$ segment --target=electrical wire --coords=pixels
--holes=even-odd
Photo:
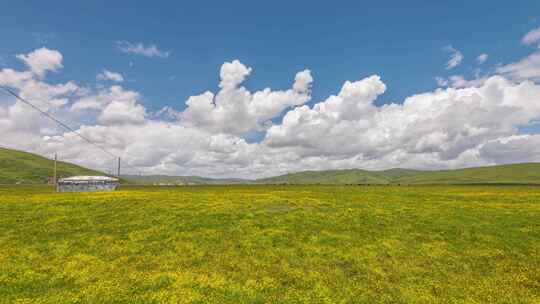
[[[53,115],[47,112],[36,106],[16,93],[12,90],[4,86],[0,86],[0,88],[7,92],[18,100],[29,106],[40,113],[56,123],[67,130],[74,133],[86,142],[96,147],[105,153],[112,157],[119,159],[120,157],[109,151],[105,149],[105,148],[89,139],[77,131],[53,116]],[[125,162],[121,162],[124,164],[138,171],[139,169]]]

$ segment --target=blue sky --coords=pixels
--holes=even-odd
[[[425,169],[455,168],[518,162],[540,162],[540,1],[344,1],[340,2],[288,1],[199,1],[15,1],[0,13],[0,84],[35,102],[123,160],[126,166],[145,173],[231,177],[260,177],[293,171],[348,168],[385,169],[395,167]],[[0,93],[0,145],[47,155],[61,152],[62,159],[105,171],[117,162],[89,148],[87,144],[14,99]]]
[[[252,89],[289,87],[297,70],[310,68],[315,78],[312,102],[317,102],[336,92],[346,79],[359,79],[377,72],[389,88],[377,102],[401,102],[404,97],[437,87],[434,77],[458,73],[471,75],[475,57],[482,53],[489,53],[489,63],[508,62],[523,56],[529,51],[518,43],[523,34],[539,25],[540,1],[352,1],[315,3],[311,1],[275,1],[263,3],[259,1],[180,1],[140,2],[135,5],[133,1],[56,1],[52,4],[44,1],[13,1],[0,15],[0,33],[3,38],[0,49],[5,64],[16,65],[15,54],[28,52],[40,46],[61,50],[64,57],[63,73],[51,76],[62,80],[75,79],[82,82],[92,82],[99,71],[104,68],[123,73],[126,78],[125,87],[135,88],[143,94],[145,107],[155,110],[169,104],[181,110],[187,97],[210,89],[217,90],[219,66],[225,61],[238,59],[255,70],[245,85]],[[114,47],[118,40],[155,44],[159,49],[170,52],[169,58],[149,58],[123,54]],[[465,55],[464,64],[451,71],[445,70],[444,65],[449,56],[441,49],[450,44]]]

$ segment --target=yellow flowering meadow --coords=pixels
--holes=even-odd
[[[7,187],[0,187],[0,303],[540,303],[540,188],[520,186],[439,186],[433,187],[361,186],[235,186],[191,187],[129,187],[111,193],[54,193],[47,187]]]

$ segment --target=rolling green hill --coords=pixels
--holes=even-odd
[[[426,171],[403,169],[393,169],[381,171],[371,171],[355,169],[347,170],[306,171],[257,180],[257,183],[266,184],[492,184],[540,184],[540,163],[523,163],[519,164],[502,165],[451,170]]]
[[[519,164],[502,165],[451,170],[425,171],[399,168],[379,171],[372,171],[357,169],[314,171],[305,171],[267,178],[254,180],[242,179],[216,179],[193,176],[170,176],[162,175],[140,176],[122,176],[127,180],[137,184],[191,185],[246,184],[326,184],[330,185],[349,184],[401,184],[405,185],[432,184],[540,184],[540,163],[523,163]]]
[[[540,163],[521,163],[519,164],[514,164],[480,167],[469,168],[453,170],[427,171],[420,171],[414,174],[401,177],[393,182],[408,184],[488,184],[492,183],[503,184],[540,184]]]
[[[46,183],[48,178],[53,176],[54,161],[35,154],[4,148],[0,148],[0,184],[42,184]],[[58,177],[62,177],[80,175],[105,175],[104,173],[79,166],[70,163],[58,161],[57,166]]]

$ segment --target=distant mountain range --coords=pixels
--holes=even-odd
[[[147,176],[122,176],[127,180],[137,184],[187,185],[247,184],[371,184],[375,185],[392,184],[519,184],[540,184],[540,163],[523,163],[519,164],[502,165],[451,170],[438,170],[434,171],[403,169],[394,169],[379,171],[372,171],[356,169],[316,171],[307,171],[292,173],[274,177],[253,180],[239,179],[216,179],[193,176],[163,176],[159,175]]]
[[[531,184],[540,184],[540,163],[522,163],[515,164],[480,167],[451,170],[426,170],[394,169],[378,171],[372,171],[357,169],[314,171],[306,171],[253,180],[228,178],[218,179],[195,176],[138,175],[122,175],[124,182],[135,184],[166,185],[217,185],[240,184],[371,184],[375,185],[390,184]],[[34,154],[0,147],[0,184],[45,184],[53,174],[53,161],[44,157]],[[101,172],[65,162],[58,162],[58,176],[91,175],[107,175]]]
[[[254,182],[251,180],[243,179],[225,178],[221,179],[213,178],[208,178],[196,176],[180,176],[158,175],[122,175],[122,178],[132,183],[136,184],[159,185],[217,185],[240,184],[250,184]]]

